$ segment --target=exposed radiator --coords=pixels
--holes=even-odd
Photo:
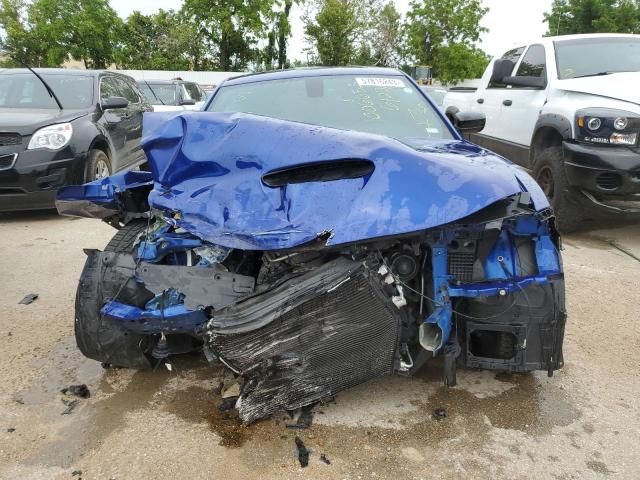
[[[400,313],[378,286],[376,278],[369,278],[362,267],[351,273],[337,288],[309,299],[261,328],[248,333],[236,334],[211,334],[211,346],[226,363],[243,373],[246,381],[239,408],[241,420],[249,423],[282,409],[292,410],[332,396],[341,391],[374,378],[392,374],[400,324]]]

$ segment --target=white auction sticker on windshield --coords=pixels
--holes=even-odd
[[[359,77],[355,79],[358,85],[361,87],[371,86],[376,87],[384,87],[403,88],[406,86],[402,80],[394,78],[382,77]]]

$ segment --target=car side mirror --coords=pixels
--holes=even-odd
[[[497,59],[494,63],[491,77],[490,84],[504,84],[503,79],[510,76],[513,72],[515,65],[513,61],[506,59]]]
[[[180,105],[185,106],[194,105],[196,104],[195,100],[194,100],[190,98],[186,98],[188,99],[183,99],[180,103]]]
[[[547,82],[546,78],[537,77],[531,76],[508,76],[503,78],[502,83],[506,85],[510,85],[516,87],[533,88],[538,89],[542,89],[546,88]]]
[[[113,96],[102,100],[101,103],[102,110],[117,109],[125,108],[129,105],[129,101],[123,97]]]
[[[477,112],[455,112],[452,117],[452,122],[455,128],[462,134],[480,133],[484,129],[486,122],[486,118],[485,114]]]

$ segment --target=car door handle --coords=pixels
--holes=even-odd
[[[503,103],[503,105],[507,106],[511,106],[513,102],[511,101],[513,100],[505,100],[501,103]]]
[[[475,101],[477,101],[477,103],[482,104],[484,103],[484,99],[483,98],[479,98]]]

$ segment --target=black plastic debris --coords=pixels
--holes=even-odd
[[[7,433],[11,433],[15,432],[16,429],[12,427],[10,427],[6,429]]]
[[[78,402],[77,400],[73,400],[69,401],[63,399],[62,401],[63,403],[66,407],[62,413],[60,414],[65,415],[67,415],[71,413],[74,409],[77,406]]]
[[[448,417],[447,409],[443,408],[436,408],[433,412],[432,417],[436,420],[441,420]]]
[[[39,296],[38,294],[34,293],[29,293],[31,294],[27,294],[20,302],[17,303],[27,305],[33,303]]]
[[[303,468],[307,467],[309,463],[309,458],[310,452],[305,446],[302,440],[297,436],[295,438],[295,442],[297,449],[298,459],[301,466]]]
[[[71,385],[62,389],[61,392],[63,394],[71,395],[82,398],[90,398],[90,392],[86,384],[80,384],[78,385]]]
[[[224,382],[220,381],[216,387],[214,388],[213,393],[218,396],[222,394],[222,391],[224,387]]]
[[[312,423],[313,419],[313,409],[314,405],[308,405],[297,410],[293,415],[293,423],[286,423],[286,428],[293,429],[305,429],[310,427]]]
[[[320,456],[320,460],[324,463],[330,466],[331,462],[326,455],[327,454],[322,453]]]
[[[222,400],[218,406],[218,410],[221,412],[225,412],[234,409],[238,398],[236,397],[228,397],[230,398],[226,398],[222,399]]]
[[[80,476],[82,475],[82,471],[80,470],[76,470],[72,472],[72,476]]]

